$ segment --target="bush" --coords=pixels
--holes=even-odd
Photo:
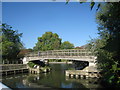
[[[35,64],[33,62],[29,62],[28,65],[29,67],[33,68]]]

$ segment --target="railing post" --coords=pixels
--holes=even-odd
[[[3,59],[2,64],[5,64]]]
[[[79,50],[77,48],[77,56],[79,56]]]
[[[9,64],[9,61],[6,63]]]
[[[48,58],[48,51],[46,51],[47,56]]]

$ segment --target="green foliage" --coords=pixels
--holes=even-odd
[[[35,51],[42,50],[43,51],[50,50],[59,49],[61,44],[61,40],[57,34],[56,33],[48,32],[44,32],[46,33],[41,36],[43,37],[38,37],[38,42],[37,42],[35,47],[34,48]]]
[[[68,4],[70,0],[66,0],[66,4]]]
[[[90,3],[91,9],[92,11],[93,6],[94,8],[95,2],[92,0],[91,5]]]
[[[12,30],[12,27],[6,24],[2,24],[2,31],[0,31],[2,34],[1,38],[0,36],[1,40],[0,42],[2,45],[1,49],[2,47],[2,56],[3,60],[7,59],[7,60],[11,61],[9,60],[13,60],[17,59],[17,56],[20,50],[23,46],[20,40],[20,38],[22,35],[22,33],[18,33],[17,31]]]
[[[49,62],[67,62],[67,60],[61,59],[49,59]]]
[[[50,69],[50,66],[44,66],[46,67],[42,67],[45,69]]]
[[[40,51],[52,50],[65,49],[70,49],[74,48],[74,45],[72,44],[68,41],[66,41],[62,43],[61,44],[61,40],[63,39],[59,38],[58,34],[50,32],[44,32],[46,33],[41,36],[43,37],[38,37],[38,42],[37,42],[35,47],[33,49],[36,51],[42,50]]]
[[[87,1],[88,0],[79,0],[78,2],[81,4]],[[66,0],[66,4],[68,4],[70,1],[71,0]]]
[[[99,10],[99,9],[101,5],[101,3],[95,3],[94,0],[91,0],[90,5],[91,11],[95,5],[96,4],[97,4],[97,8],[96,11]],[[78,2],[81,4],[87,2],[87,1],[90,2],[87,0],[79,0]],[[66,0],[66,4],[68,4],[70,1],[71,0]],[[106,0],[104,0],[104,1],[105,1]]]
[[[49,59],[49,62],[60,62],[62,60],[58,59]]]
[[[120,2],[116,2],[112,3],[109,2],[105,3],[97,3],[97,9],[95,10],[99,11],[97,13],[96,19],[99,26],[98,29],[100,37],[97,39],[92,39],[88,45],[87,46],[88,49],[90,49],[96,54],[97,58],[98,67],[102,70],[103,75],[103,80],[108,83],[112,85],[110,86],[120,87],[120,6]],[[95,5],[95,4],[94,0],[91,0],[90,6],[92,10]]]
[[[33,68],[35,64],[33,62],[29,62],[27,63],[29,67]]]
[[[120,2],[118,3],[109,3],[103,4],[97,13],[96,18],[96,20],[99,26],[98,27],[99,35],[100,35],[98,39],[93,39],[89,44],[89,46],[93,49],[97,56],[97,60],[98,66],[102,71],[103,80],[108,83],[112,85],[111,86],[119,87],[120,85],[120,41],[119,43],[120,39],[120,12],[119,14],[120,10]]]
[[[61,59],[61,62],[69,62],[67,60],[63,59]]]
[[[46,67],[42,67],[40,68],[42,72],[46,72],[44,71],[48,72],[51,68],[50,66],[44,66]]]
[[[97,11],[98,11],[101,5],[100,2],[97,6],[96,12]]]
[[[75,70],[75,68],[69,68],[69,70]]]
[[[66,41],[61,44],[61,49],[73,49],[74,47],[74,45],[68,41]]]

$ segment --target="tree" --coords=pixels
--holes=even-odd
[[[96,9],[98,12],[96,18],[98,25],[99,36],[100,35],[97,39],[92,39],[88,45],[87,44],[87,48],[92,49],[97,56],[97,63],[99,67],[100,68],[101,68],[103,75],[102,80],[108,84],[108,83],[112,85],[110,86],[115,86],[120,87],[120,6],[120,2],[119,0],[115,0],[116,2],[97,3],[97,9]],[[90,5],[92,10],[96,3],[95,4],[94,0],[91,0]],[[67,3],[71,0],[66,0],[66,4]],[[104,5],[104,6],[101,5],[105,4]],[[82,3],[84,2],[79,2]],[[84,0],[86,1],[88,0]]]
[[[68,41],[66,41],[61,44],[61,49],[70,49],[74,48],[74,45]]]
[[[102,71],[101,71],[103,75],[102,80],[108,84],[111,84],[109,85],[119,87],[120,85],[120,41],[119,43],[120,39],[120,9],[119,5],[120,7],[120,2],[115,3],[115,2],[113,3],[106,3],[101,7],[97,13],[96,18],[97,24],[98,22],[98,27],[99,35],[100,35],[98,39],[93,39],[90,44],[94,50],[94,52],[96,52],[97,57],[97,61],[99,68],[101,68]]]
[[[20,38],[22,35],[22,33],[18,33],[17,31],[12,30],[12,27],[6,24],[2,24],[2,29],[1,34],[2,32],[1,41],[0,43],[2,44],[1,50],[2,48],[2,59],[5,60],[11,61],[17,59],[17,56],[19,52],[22,47],[22,44]]]
[[[101,39],[105,42],[103,47],[101,49],[105,52],[106,52],[108,57],[109,57],[106,61],[105,65],[104,65],[107,69],[109,66],[109,70],[107,71],[108,72],[103,74],[107,77],[108,77],[108,82],[114,85],[118,85],[119,84],[120,86],[120,77],[119,79],[120,75],[120,41],[119,43],[120,39],[120,9],[119,5],[120,7],[120,2],[116,3],[106,3],[104,7],[99,11],[97,15],[97,20],[99,21],[97,21],[99,25],[99,33],[101,37]],[[109,75],[109,77],[107,76]]]
[[[100,7],[102,2],[96,3],[94,1],[95,0],[88,1],[90,0],[80,0],[76,1],[79,2],[81,4],[86,2],[90,2],[90,5],[91,11],[95,5],[96,4],[97,8],[96,7],[96,11],[98,11]],[[72,0],[66,0],[66,4],[67,4]],[[104,2],[106,1],[104,0],[103,0]],[[117,1],[119,0],[114,0]]]
[[[41,51],[49,50],[60,49],[61,44],[61,40],[58,35],[58,34],[50,32],[44,32],[46,33],[41,36],[43,37],[38,37],[38,42],[37,42],[35,47],[34,48],[35,52],[36,51],[43,50]]]

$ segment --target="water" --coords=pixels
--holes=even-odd
[[[52,71],[48,73],[36,74],[20,74],[8,76],[3,77],[3,78],[2,82],[6,85],[11,88],[101,88],[101,86],[98,82],[97,79],[72,79],[66,78],[65,74],[65,70],[66,70],[73,67],[73,65],[69,64],[50,64],[50,65],[52,69]]]

